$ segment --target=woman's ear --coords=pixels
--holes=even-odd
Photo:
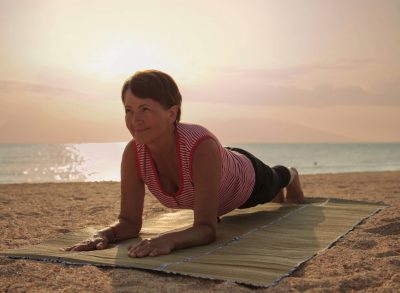
[[[174,105],[169,108],[169,115],[171,123],[175,123],[176,122],[178,113],[179,107],[178,105]]]

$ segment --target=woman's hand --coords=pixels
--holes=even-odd
[[[102,233],[99,233],[81,242],[69,247],[65,248],[64,251],[82,251],[99,250],[107,248],[108,245],[110,241],[109,240],[106,235]]]
[[[138,243],[130,245],[128,249],[128,256],[135,258],[139,258],[149,256],[155,256],[169,254],[173,249],[173,243],[170,242],[165,239],[160,238],[156,238],[154,239],[147,239],[143,240]]]

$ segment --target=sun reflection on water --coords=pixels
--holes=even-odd
[[[108,144],[50,144],[20,145],[0,145],[0,183],[66,182],[77,181],[99,181],[108,180],[119,181],[119,176],[120,160],[125,143],[112,143]]]

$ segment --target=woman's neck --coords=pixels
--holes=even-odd
[[[173,126],[168,133],[167,133],[156,142],[152,144],[146,145],[151,152],[153,159],[157,160],[157,158],[167,158],[173,156],[175,156],[176,150],[176,128],[177,127]]]

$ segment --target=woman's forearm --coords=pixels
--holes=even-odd
[[[103,249],[107,248],[108,244],[121,240],[133,238],[137,236],[141,228],[141,223],[133,224],[121,218],[112,225],[98,231],[96,234],[89,238],[71,246],[65,248],[64,251],[86,251],[90,250]]]
[[[167,233],[151,239],[145,239],[128,247],[128,256],[133,257],[157,256],[160,255],[167,254],[174,250],[203,245],[213,242],[216,237],[216,232],[214,227],[202,224],[204,225],[196,225],[190,228],[180,231]]]
[[[118,221],[111,225],[97,232],[106,236],[110,241],[110,242],[114,242],[122,240],[129,239],[137,237],[141,229],[141,223],[133,224],[120,217]]]
[[[182,249],[189,247],[205,245],[210,243],[214,241],[216,237],[216,232],[214,228],[210,226],[206,225],[197,225],[181,231],[176,232],[172,232],[164,234],[158,237],[157,238],[168,243],[172,244],[172,250]]]

